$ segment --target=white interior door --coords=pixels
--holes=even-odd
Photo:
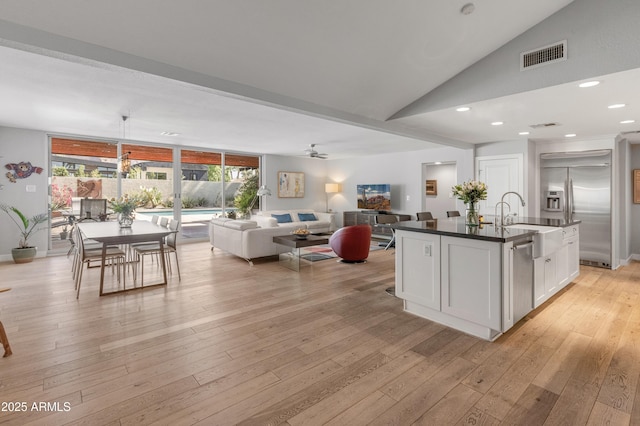
[[[486,183],[487,187],[487,200],[480,203],[481,214],[486,215],[493,215],[495,211],[495,207],[505,192],[514,191],[518,192],[526,200],[526,196],[523,191],[524,187],[523,158],[522,154],[513,154],[513,155],[478,157],[476,159],[476,179]],[[509,195],[504,199],[509,205],[509,207],[505,206],[504,211],[518,214],[518,216],[524,216],[526,211],[521,205],[520,200],[514,195]]]

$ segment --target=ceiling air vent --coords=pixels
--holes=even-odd
[[[545,128],[551,127],[560,126],[560,123],[554,122],[551,122],[547,123],[543,123],[531,125],[529,126],[534,129]]]
[[[566,60],[567,56],[567,40],[562,41],[540,48],[526,52],[521,53],[520,70],[526,70],[548,64]]]

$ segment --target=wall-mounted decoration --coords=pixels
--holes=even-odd
[[[6,173],[6,177],[13,183],[16,183],[17,179],[22,179],[26,178],[30,176],[34,173],[41,174],[44,168],[32,166],[31,162],[21,162],[19,163],[10,163],[5,165],[6,169],[11,170]]]
[[[305,189],[305,180],[303,172],[278,172],[278,197],[283,198],[303,198]]]
[[[437,195],[437,180],[426,180],[425,190],[425,194],[428,195]]]
[[[102,179],[95,179],[85,180],[77,179],[77,196],[83,198],[93,198],[95,199],[102,198]]]
[[[640,203],[640,169],[636,169],[634,170],[633,171],[633,202],[637,204],[638,203]]]

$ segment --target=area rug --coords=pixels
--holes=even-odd
[[[329,245],[323,245],[319,246],[305,248],[305,254],[300,255],[304,259],[313,262],[330,259],[334,259],[338,257],[336,253],[331,249]],[[370,249],[370,251],[374,251],[383,249],[385,247],[379,246],[377,242],[372,242]]]

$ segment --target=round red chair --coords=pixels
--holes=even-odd
[[[370,225],[359,225],[349,226],[338,229],[329,239],[329,244],[333,251],[346,263],[360,263],[365,262],[368,257],[371,241],[371,236],[372,230]]]

